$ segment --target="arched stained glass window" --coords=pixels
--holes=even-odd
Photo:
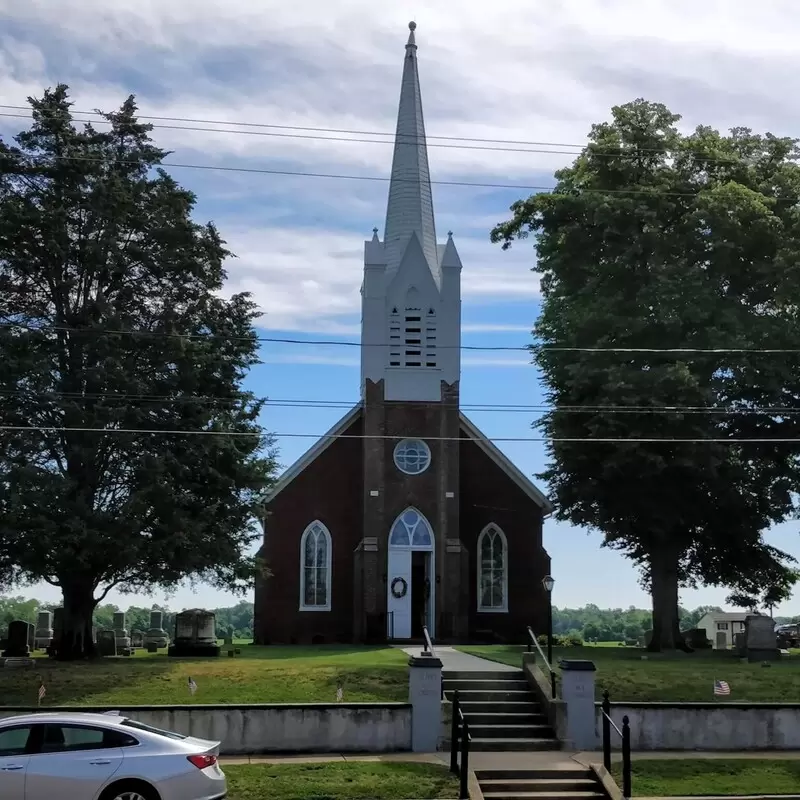
[[[317,610],[326,611],[331,609],[331,537],[327,528],[320,521],[314,521],[305,531],[301,540],[301,553],[300,610]]]
[[[493,524],[489,524],[481,533],[478,539],[478,611],[501,612],[508,610],[508,601],[507,597],[508,583],[507,571],[508,565],[507,540],[501,529]]]
[[[433,545],[433,538],[429,525],[423,516],[414,508],[408,508],[400,515],[394,523],[390,532],[389,542],[390,546],[407,547],[417,547],[421,549],[431,549]]]

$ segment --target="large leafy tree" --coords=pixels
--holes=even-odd
[[[800,276],[800,173],[796,141],[734,128],[727,136],[704,126],[685,136],[675,128],[679,118],[662,105],[639,100],[613,109],[612,121],[593,126],[588,144],[572,165],[558,172],[556,189],[513,204],[511,218],[494,229],[491,238],[505,247],[533,233],[543,297],[533,348],[553,407],[538,423],[549,438],[549,465],[544,475],[555,498],[560,519],[603,532],[605,545],[624,551],[639,567],[653,598],[653,649],[679,647],[679,586],[702,582],[751,592],[755,581],[779,594],[795,581],[789,556],[765,545],[761,532],[790,514],[797,482],[797,443],[774,441],[798,437],[798,415],[775,414],[773,408],[798,408],[800,361],[796,354],[747,351],[798,347]]]
[[[221,298],[228,252],[213,224],[199,225],[190,218],[196,198],[158,166],[166,154],[150,141],[150,126],[138,123],[133,97],[105,118],[103,129],[73,123],[65,85],[31,101],[33,124],[11,143],[0,142],[0,426],[0,576],[11,571],[14,581],[47,581],[63,592],[64,618],[59,658],[92,656],[92,612],[110,589],[135,590],[174,585],[188,576],[228,587],[244,587],[252,579],[255,565],[245,554],[254,537],[254,510],[275,469],[271,441],[257,424],[261,404],[241,388],[245,373],[257,362],[256,309],[247,294]]]

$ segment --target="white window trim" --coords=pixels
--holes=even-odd
[[[477,611],[480,613],[508,613],[508,547],[507,538],[503,530],[495,523],[490,523],[484,527],[479,536],[477,542],[476,554],[477,560],[476,568],[477,582]],[[481,576],[482,578],[482,563],[481,550],[483,540],[490,530],[494,530],[499,534],[503,547],[503,577],[502,581],[503,591],[503,605],[499,607],[486,607],[482,605]]]
[[[423,439],[405,438],[397,443],[393,451],[393,462],[396,468],[402,473],[412,477],[424,474],[430,468],[432,461],[432,456],[430,448],[427,443]],[[407,443],[413,443],[417,445],[422,445],[427,455],[427,463],[424,469],[414,472],[409,471],[400,466],[397,457],[397,453],[400,448]]]
[[[305,530],[301,538],[300,547],[300,581],[299,610],[305,612],[322,612],[331,611],[332,575],[332,539],[329,529],[319,520],[314,520]],[[326,597],[327,601],[325,605],[314,606],[306,605],[304,601],[305,595],[305,546],[307,538],[315,527],[319,527],[323,532],[327,542],[326,553]]]

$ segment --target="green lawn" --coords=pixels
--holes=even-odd
[[[683,760],[634,760],[632,767],[632,790],[635,797],[655,797],[717,795],[772,795],[800,793],[800,759],[698,759],[690,758]],[[621,787],[621,765],[615,762],[612,766],[612,775]]]
[[[613,701],[660,701],[709,702],[713,700],[713,679],[725,680],[731,687],[730,701],[800,702],[800,654],[795,652],[768,667],[741,662],[731,652],[697,651],[691,654],[679,653],[653,654],[637,648],[585,646],[553,649],[555,663],[560,658],[593,660],[596,665],[596,697],[601,700],[603,691],[607,688]],[[459,648],[465,652],[518,667],[525,647],[512,645],[492,645],[488,646],[466,646]]]
[[[226,766],[222,767],[228,779],[229,800],[343,800],[403,800],[410,799],[458,798],[458,780],[443,766],[421,763],[375,762],[331,762],[314,764],[262,764]]]
[[[42,681],[47,689],[42,706],[72,705],[230,704],[316,702],[335,702],[337,686],[342,684],[345,702],[406,701],[408,696],[408,656],[397,648],[322,645],[311,647],[250,646],[242,646],[240,656],[199,659],[170,658],[163,653],[151,654],[137,650],[134,656],[102,659],[94,663],[63,664],[44,658],[37,660],[34,670],[2,671],[0,705],[35,705],[38,687]],[[191,696],[186,685],[190,676],[198,685],[196,694]]]

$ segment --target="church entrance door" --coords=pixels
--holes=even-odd
[[[433,579],[434,572],[434,538],[429,523],[416,509],[409,508],[398,517],[390,530],[387,572],[387,611],[388,639],[404,640],[422,637],[422,627],[427,624],[430,635],[434,636],[435,583]]]

